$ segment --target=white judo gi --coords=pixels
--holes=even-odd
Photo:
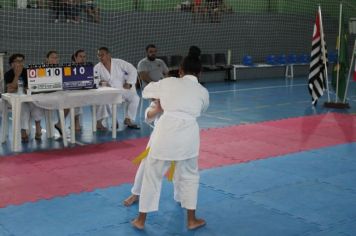
[[[135,195],[140,195],[143,177],[144,170],[146,161],[147,158],[144,158],[140,163],[139,168],[138,168],[136,173],[134,182],[133,186],[131,190],[131,193]],[[155,102],[151,102],[149,107],[145,110],[145,122],[147,123],[151,123],[153,122],[155,126],[161,115],[162,114],[158,114],[154,117],[150,119],[149,119],[147,115],[148,111],[156,106],[156,104]],[[147,145],[147,147],[150,147],[150,140]],[[151,140],[152,136],[152,134],[150,138]]]
[[[108,82],[109,86],[123,90],[123,100],[129,104],[125,109],[126,117],[133,121],[135,120],[140,99],[137,94],[135,86],[137,79],[137,71],[135,67],[131,64],[123,60],[119,59],[111,58],[111,71],[109,72],[101,62],[95,65],[94,69],[94,73],[100,77],[100,79]],[[103,105],[101,106],[97,106],[97,121],[110,116],[112,112],[111,106],[107,105]],[[132,85],[131,89],[124,89],[123,86],[125,82]]]
[[[207,90],[199,84],[197,78],[191,75],[187,75],[182,78],[169,78],[148,84],[143,91],[143,97],[159,99],[164,113],[157,122],[150,140],[150,150],[145,164],[143,176],[142,186],[140,194],[139,209],[140,212],[149,212],[158,210],[163,174],[167,171],[170,166],[171,161],[176,161],[174,177],[175,191],[175,200],[180,202],[182,207],[188,209],[196,209],[198,188],[199,184],[198,159],[200,143],[199,127],[196,120],[202,112],[206,110],[209,104],[209,95]]]
[[[41,108],[32,103],[22,103],[21,112],[21,116],[20,121],[21,119],[21,129],[29,130],[30,128],[29,123],[30,125],[30,120],[31,118],[35,120],[36,121],[40,121],[43,119],[44,115],[44,110]]]

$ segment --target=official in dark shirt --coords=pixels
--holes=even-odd
[[[5,81],[5,92],[10,93],[18,93],[18,85],[19,79],[23,81],[23,89],[27,88],[28,84],[27,77],[27,73],[24,67],[24,63],[25,57],[23,54],[14,54],[9,57],[9,62],[11,69],[5,73],[4,77]],[[21,134],[22,142],[28,142],[29,138],[27,132],[29,129],[30,118],[34,118],[36,127],[35,138],[37,140],[41,140],[42,135],[40,122],[43,117],[43,110],[32,103],[23,103],[21,109]]]

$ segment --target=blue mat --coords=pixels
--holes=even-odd
[[[265,235],[281,235],[285,236],[294,235],[320,236],[331,235],[353,236],[356,232],[356,161],[354,155],[356,148],[356,143],[352,143],[305,152],[298,153],[241,164],[201,171],[201,181],[197,213],[197,217],[203,217],[207,222],[207,226],[195,231],[187,231],[186,226],[186,213],[173,199],[173,190],[172,183],[164,181],[159,212],[149,214],[145,230],[140,232],[131,227],[130,222],[138,213],[138,204],[128,208],[121,204],[128,195],[132,186],[128,184],[65,196],[60,196],[52,199],[26,203],[19,206],[11,206],[0,209],[0,236],[31,236],[44,235],[59,236],[68,235],[73,236],[130,235],[152,235],[157,236],[190,235],[214,236],[219,235],[246,235],[250,236]]]

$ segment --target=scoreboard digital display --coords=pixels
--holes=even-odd
[[[85,89],[89,89],[96,88],[96,84],[94,82],[94,78],[93,65],[89,64],[86,64],[82,65],[76,65],[64,66],[63,69],[63,89],[66,90]]]

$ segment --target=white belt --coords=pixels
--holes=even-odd
[[[165,115],[180,119],[191,120],[196,120],[196,117],[195,117],[191,115],[183,112],[170,112],[164,111],[163,115]]]

